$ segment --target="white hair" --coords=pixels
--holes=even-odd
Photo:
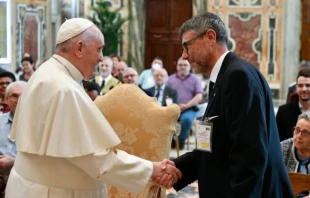
[[[24,89],[27,84],[25,81],[18,81],[10,83],[6,89],[6,95],[8,95],[10,90],[15,87],[22,87]]]

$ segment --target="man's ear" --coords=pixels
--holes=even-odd
[[[79,58],[82,58],[82,51],[85,49],[83,49],[85,46],[81,40],[80,40],[76,42],[74,46],[74,51],[75,55]]]
[[[206,33],[208,40],[212,41],[212,42],[216,43],[216,33],[213,29],[209,29]]]

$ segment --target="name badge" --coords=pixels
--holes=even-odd
[[[212,139],[213,127],[213,123],[209,121],[219,116],[214,116],[210,118],[207,118],[203,121],[198,121],[197,125],[196,126],[196,149],[198,150],[212,153]]]
[[[172,98],[168,98],[168,96],[165,100],[167,105],[168,106],[172,104],[173,103]]]

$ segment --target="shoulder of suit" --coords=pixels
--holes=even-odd
[[[293,101],[288,103],[287,103],[279,106],[278,113],[280,110],[280,112],[291,109],[299,109],[298,101]]]

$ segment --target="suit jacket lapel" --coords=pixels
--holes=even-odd
[[[168,90],[166,86],[163,93],[162,104],[162,106],[167,106],[166,102],[166,98],[168,94]]]
[[[219,90],[220,86],[221,88],[222,79],[226,70],[226,69],[228,65],[232,59],[236,58],[236,56],[231,52],[229,52],[225,57],[224,59],[218,75],[215,83],[213,91],[214,97],[212,97],[212,100],[208,102],[207,108],[205,113],[205,117],[208,116],[209,112],[213,105],[216,98],[216,95]]]

